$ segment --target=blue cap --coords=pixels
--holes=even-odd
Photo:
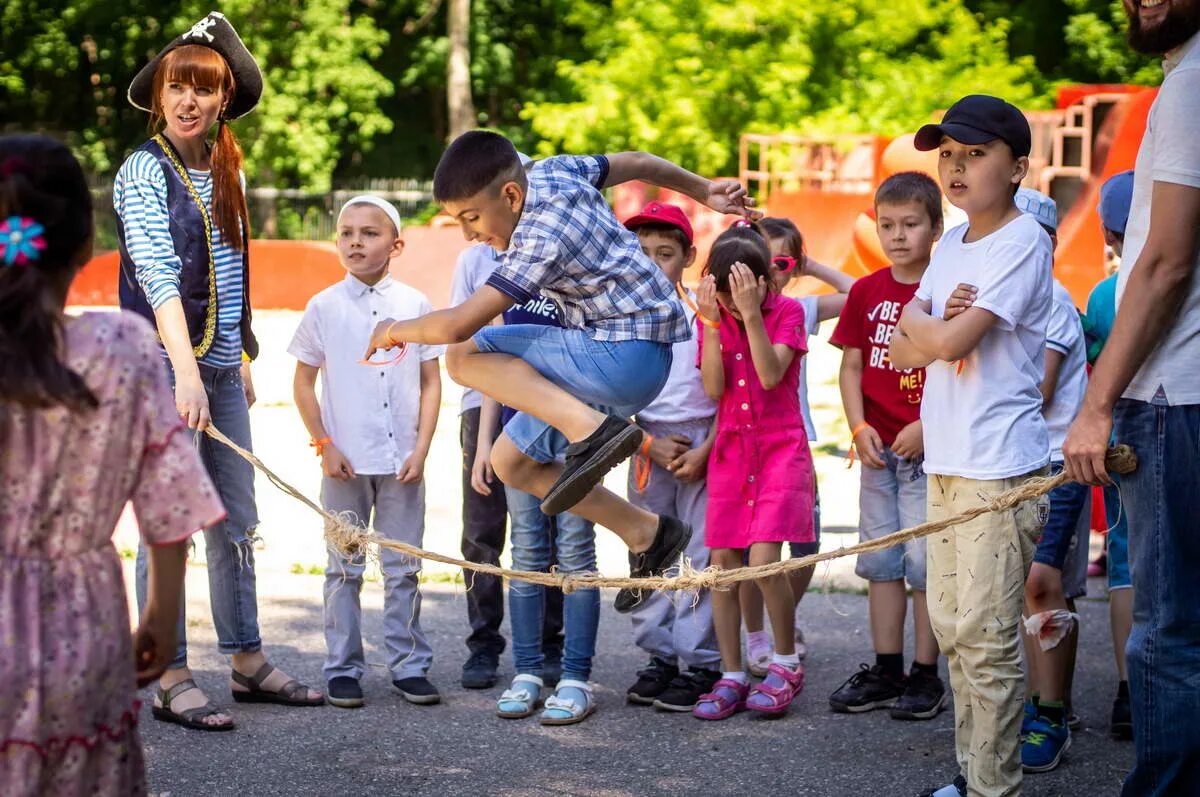
[[[1057,206],[1052,198],[1036,190],[1021,186],[1014,197],[1015,206],[1023,213],[1032,216],[1042,225],[1052,231],[1057,231],[1058,223],[1058,215]]]
[[[1130,211],[1134,180],[1134,170],[1128,170],[1112,176],[1101,186],[1098,210],[1103,226],[1119,235],[1124,235]]]

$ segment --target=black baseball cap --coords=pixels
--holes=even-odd
[[[948,109],[940,123],[925,125],[917,131],[914,141],[916,149],[926,151],[937,149],[944,136],[964,144],[980,144],[1000,138],[1007,143],[1016,157],[1028,156],[1031,150],[1031,131],[1027,120],[1023,113],[1010,103],[990,95],[968,95],[957,101]]]

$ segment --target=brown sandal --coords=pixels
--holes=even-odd
[[[271,703],[292,706],[310,707],[323,705],[325,701],[324,696],[313,699],[306,696],[310,688],[295,679],[289,681],[276,691],[263,689],[262,684],[277,668],[266,662],[253,676],[246,676],[233,669],[231,676],[233,682],[245,688],[245,692],[231,688],[232,698],[238,703]]]
[[[188,678],[167,689],[159,688],[155,697],[162,705],[153,705],[151,714],[155,719],[195,730],[218,732],[235,730],[236,726],[233,720],[220,724],[205,723],[204,719],[224,712],[207,703],[202,706],[176,711],[172,710],[170,705],[172,700],[179,695],[198,688],[193,679]]]

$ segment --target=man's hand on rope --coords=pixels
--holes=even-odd
[[[1107,471],[1105,460],[1112,431],[1112,419],[1111,412],[1095,408],[1085,401],[1070,428],[1063,445],[1064,465],[1065,472],[1072,480],[1089,485],[1106,485],[1113,483]]]

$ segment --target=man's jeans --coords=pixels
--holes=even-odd
[[[254,558],[254,530],[259,523],[254,496],[254,472],[252,466],[231,449],[202,433],[196,433],[195,442],[208,473],[227,511],[227,519],[204,530],[206,558],[212,615],[220,653],[228,654],[261,650],[257,612]],[[199,364],[200,375],[208,398],[212,423],[233,441],[247,450],[252,448],[248,408],[239,368],[217,368]],[[144,545],[139,544],[136,562],[136,591],[139,610],[146,605],[148,561]],[[169,668],[176,669],[188,666],[184,609],[181,605],[177,653]],[[190,489],[190,485],[180,484],[178,490]]]
[[[1129,519],[1129,550],[1134,591],[1133,628],[1126,648],[1132,704],[1136,758],[1122,793],[1128,797],[1200,794],[1200,596],[1196,586],[1200,576],[1200,405],[1168,406],[1159,398],[1151,403],[1122,399],[1113,411],[1116,441],[1131,446],[1139,459],[1136,471],[1121,478],[1120,491]]]
[[[505,488],[511,520],[512,563],[515,569],[548,572],[556,554],[558,571],[564,573],[586,573],[596,571],[594,525],[567,512],[550,519],[540,511],[540,499],[512,488]],[[548,594],[555,591],[539,585],[513,581],[508,589],[514,668],[517,674],[542,676],[544,665],[544,619]],[[600,610],[598,588],[576,590],[562,597],[565,632],[562,678],[586,681],[590,677],[596,642]]]

